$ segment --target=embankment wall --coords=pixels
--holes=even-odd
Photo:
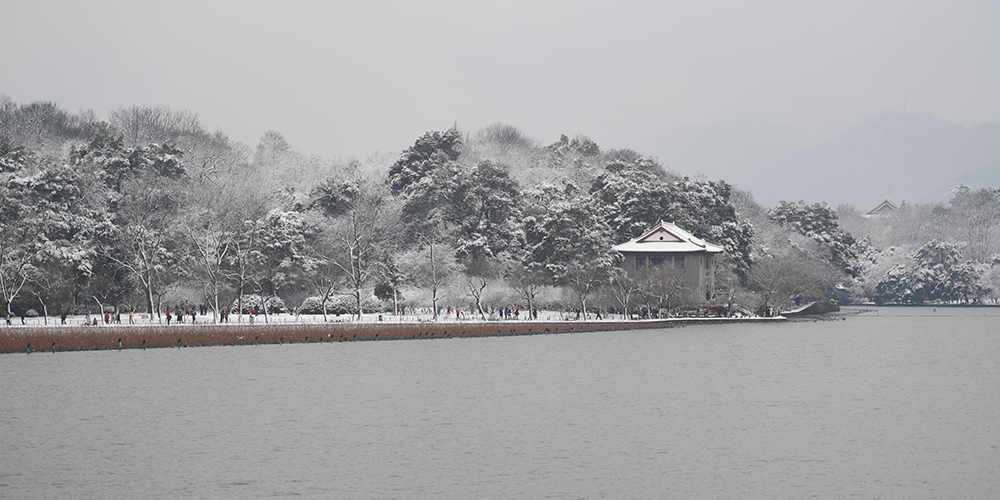
[[[518,322],[414,323],[368,323],[348,324],[342,323],[281,325],[188,325],[131,327],[127,326],[7,328],[0,330],[0,353],[47,352],[231,345],[246,345],[416,339],[429,339],[508,336],[667,328],[696,324],[724,324],[744,322],[767,322],[784,321],[784,318],[678,318],[662,320],[630,321]]]

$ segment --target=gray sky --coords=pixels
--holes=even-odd
[[[910,110],[927,111],[963,125],[1000,121],[1000,1],[840,0],[825,2],[508,1],[485,4],[467,1],[269,2],[162,1],[4,1],[0,6],[0,90],[18,102],[55,101],[67,110],[94,109],[102,116],[121,105],[163,105],[199,113],[204,126],[253,145],[269,129],[279,130],[296,149],[333,158],[403,150],[425,131],[457,125],[469,131],[501,120],[547,143],[566,135],[587,134],[605,148],[628,147],[660,157],[660,142],[674,130],[749,116],[794,127],[813,141],[825,140],[885,105],[900,111],[904,97]]]

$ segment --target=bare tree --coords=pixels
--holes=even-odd
[[[161,143],[174,140],[184,134],[198,134],[204,132],[199,122],[198,114],[186,111],[176,111],[164,106],[132,106],[118,108],[109,112],[109,123],[114,131],[121,134],[125,145],[130,148],[152,143]]]
[[[192,259],[198,271],[195,275],[202,285],[207,299],[213,311],[213,320],[217,322],[221,319],[222,304],[220,298],[226,286],[227,276],[232,276],[227,267],[229,263],[239,259],[235,255],[240,249],[240,229],[244,221],[259,218],[264,212],[264,201],[234,178],[233,183],[220,183],[223,189],[217,189],[215,184],[202,184],[192,191],[190,208],[184,219],[185,232],[191,244]]]
[[[588,318],[587,300],[591,294],[606,283],[614,261],[610,259],[596,260],[589,262],[570,262],[567,266],[561,281],[569,286],[576,293],[581,306],[584,320]]]
[[[482,257],[471,258],[465,261],[466,286],[476,306],[478,312],[484,321],[487,319],[483,302],[483,296],[486,289],[492,281],[496,279],[498,275],[497,264],[489,259]]]
[[[36,253],[32,245],[24,245],[5,237],[0,239],[0,296],[5,302],[7,314],[12,314],[11,304],[19,294],[27,281],[32,268],[31,263]]]
[[[528,310],[529,318],[532,317],[536,307],[535,303],[538,295],[545,286],[553,284],[551,276],[540,266],[533,264],[525,265],[519,262],[514,265],[508,276],[508,283],[528,305]]]
[[[251,283],[252,261],[253,253],[258,244],[258,236],[253,221],[258,217],[245,218],[233,228],[232,240],[226,252],[225,266],[221,268],[221,273],[232,285],[237,294],[236,303],[238,323],[243,321],[244,295]]]
[[[657,307],[661,310],[666,310],[670,315],[673,308],[680,306],[690,299],[690,292],[682,268],[673,264],[662,264],[653,267],[641,274],[639,288],[646,301],[648,309],[652,305],[654,300]]]
[[[824,286],[832,282],[832,269],[798,249],[791,249],[786,252],[766,256],[757,260],[751,268],[747,278],[747,284],[758,296],[760,300],[758,314],[767,313],[769,309],[787,307],[804,300],[814,300],[822,297]]]
[[[621,306],[624,318],[627,318],[630,310],[632,296],[640,291],[640,287],[637,281],[624,269],[619,267],[614,267],[609,274],[609,283],[612,292],[618,305]]]
[[[417,235],[419,245],[413,250],[403,255],[401,260],[408,269],[414,283],[427,289],[431,292],[431,303],[433,319],[438,320],[439,303],[443,298],[441,293],[457,271],[454,248],[441,241],[440,235],[435,232],[428,230]]]
[[[313,208],[325,218],[324,229],[317,240],[318,253],[325,262],[340,271],[351,291],[355,304],[357,318],[361,319],[363,313],[364,291],[376,277],[386,245],[391,241],[390,233],[396,225],[392,222],[395,211],[386,210],[388,201],[387,191],[382,183],[360,178],[348,180],[330,179],[313,191]]]
[[[198,180],[189,189],[183,223],[189,241],[191,258],[197,271],[194,275],[195,279],[201,282],[206,298],[213,311],[213,320],[218,323],[221,319],[222,306],[220,297],[227,286],[225,282],[232,276],[227,268],[236,258],[235,254],[240,247],[240,234],[244,221],[258,219],[266,212],[265,205],[266,199],[259,189],[259,177],[248,171],[247,164],[248,152],[244,146],[230,142],[223,136],[216,135],[201,143],[191,145],[187,163],[192,176]]]

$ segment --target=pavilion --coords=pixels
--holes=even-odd
[[[673,223],[661,221],[658,225],[636,238],[612,248],[624,256],[623,266],[630,275],[637,277],[663,266],[672,266],[683,278],[684,286],[696,297],[703,297],[709,301],[714,293],[715,282],[714,275],[716,257],[723,252],[723,248],[709,243],[696,237]]]

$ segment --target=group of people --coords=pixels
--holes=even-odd
[[[520,304],[512,307],[505,307],[499,311],[499,318],[502,320],[519,320],[521,316]],[[530,311],[525,311],[525,318],[537,320],[538,312],[536,307]]]
[[[519,304],[512,306],[506,306],[498,309],[490,308],[486,311],[491,317],[499,318],[501,320],[520,320],[522,312]],[[451,317],[453,313],[456,320],[460,320],[467,314],[458,307],[449,306],[445,307],[438,307],[438,314],[441,315],[447,313],[447,317]],[[524,312],[526,319],[537,319],[538,313],[537,308],[529,312]]]
[[[172,319],[176,317],[177,323],[184,323],[184,318],[189,315],[191,324],[195,324],[196,323],[198,311],[194,309],[189,309],[182,311],[175,311],[173,312],[169,309],[167,309],[165,315],[167,325],[171,324]],[[204,315],[205,311],[200,314]]]
[[[116,311],[114,316],[107,312],[104,313],[103,318],[104,325],[117,324],[122,324],[122,318],[121,313]],[[92,318],[89,312],[85,316],[84,326],[98,326],[102,318],[99,316]],[[135,324],[134,314],[135,313],[129,312],[128,317],[128,324]]]

